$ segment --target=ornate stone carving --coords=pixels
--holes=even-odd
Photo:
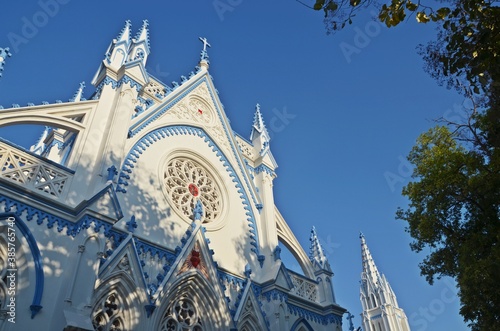
[[[316,302],[318,298],[318,292],[317,285],[314,283],[296,275],[290,275],[294,287],[291,292],[292,293],[300,297],[310,301]]]
[[[169,161],[165,168],[163,181],[168,196],[174,208],[182,215],[191,219],[193,215],[193,209],[199,199],[203,205],[203,212],[204,214],[202,218],[204,222],[213,222],[220,214],[222,209],[221,194],[219,187],[210,172],[194,160],[182,157],[178,157]]]
[[[0,177],[10,181],[34,191],[55,198],[59,198],[62,194],[65,186],[71,175],[54,166],[44,162],[28,154],[11,147],[0,141]]]

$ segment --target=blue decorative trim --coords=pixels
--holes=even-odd
[[[130,84],[131,87],[135,87],[136,91],[139,92],[143,85],[133,79],[127,75],[125,75],[118,81],[117,81],[112,78],[108,76],[104,76],[106,77],[100,82],[96,88],[96,95],[92,98],[97,100],[100,96],[103,87],[106,85],[110,84],[113,90],[114,89],[118,88],[121,86],[126,83]]]
[[[147,318],[148,318],[152,315],[155,310],[156,306],[153,304],[147,304],[149,305],[145,305],[145,309],[147,314]]]
[[[261,269],[263,266],[263,264],[265,260],[265,256],[263,255],[258,255],[258,259]]]
[[[120,80],[118,83],[118,87],[119,87],[126,83],[130,84],[131,87],[135,87],[136,91],[138,92],[141,90],[142,86],[143,85],[134,80],[127,75],[124,75]]]
[[[272,300],[278,300],[281,302],[286,302],[288,299],[288,294],[284,292],[279,290],[274,289],[263,293],[263,295],[269,303]]]
[[[267,166],[263,164],[262,164],[253,169],[257,175],[258,174],[262,172],[264,172],[270,175],[274,176],[276,175],[275,171],[270,168]]]
[[[140,140],[136,142],[127,155],[122,166],[116,191],[126,193],[124,186],[128,186],[128,180],[139,158],[147,148],[156,142],[170,136],[183,135],[191,135],[203,138],[205,143],[215,152],[221,162],[228,172],[230,177],[232,177],[243,204],[247,217],[252,247],[251,251],[257,255],[259,262],[262,268],[265,256],[259,254],[259,248],[258,237],[256,231],[256,224],[254,215],[250,205],[249,200],[240,180],[227,158],[224,154],[203,129],[184,125],[177,126],[168,126],[159,128],[144,135]]]
[[[104,229],[104,234],[108,237],[112,235],[112,224],[98,219],[88,215],[86,215],[76,222],[72,222],[41,210],[27,205],[13,199],[0,195],[0,203],[4,202],[5,204],[4,212],[9,213],[15,208],[15,215],[19,217],[21,216],[23,212],[26,212],[26,218],[29,222],[36,216],[38,225],[42,225],[45,221],[48,229],[50,229],[57,225],[57,231],[61,232],[66,228],[66,235],[74,237],[83,229],[88,229],[93,223],[95,232],[98,232],[102,229]]]
[[[259,305],[259,308],[263,317],[266,322],[266,326],[268,331],[270,330],[270,323],[267,317],[266,313],[263,308],[263,304],[261,300],[259,300],[259,297],[262,293],[262,288],[259,286],[253,283],[251,283],[251,286],[252,292],[255,297],[255,298]]]
[[[278,259],[281,260],[281,255],[280,257],[281,252],[281,248],[278,244],[273,251],[274,260],[277,261]]]
[[[342,325],[342,316],[336,315],[332,313],[326,315],[322,315],[297,306],[287,302],[288,309],[291,314],[297,315],[308,320],[319,324],[326,325],[334,323],[337,324]]]
[[[130,220],[131,221],[126,222],[127,230],[132,233],[134,232],[137,227],[138,226],[134,215],[133,214]]]
[[[36,241],[31,232],[24,222],[20,218],[16,213],[8,212],[0,214],[0,219],[5,218],[4,220],[8,220],[9,216],[15,218],[15,223],[17,227],[21,232],[27,241],[29,245],[33,258],[36,278],[35,281],[35,291],[32,303],[30,307],[31,311],[31,318],[33,319],[36,314],[42,309],[41,302],[43,293],[44,285],[44,276],[42,260],[40,252]]]
[[[233,275],[221,270],[218,270],[218,274],[219,280],[223,281],[227,281],[227,282],[232,284],[237,285],[242,288],[244,288],[247,282],[247,279],[241,278],[237,276]]]

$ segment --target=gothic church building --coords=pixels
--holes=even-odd
[[[92,82],[95,89],[89,101],[83,98],[83,83],[70,101],[3,109],[0,115],[0,126],[31,123],[47,126],[40,139],[28,150],[2,139],[0,145],[0,331],[24,330],[179,331],[237,330],[241,331],[280,330],[303,331],[342,330],[342,316],[346,311],[336,303],[332,283],[332,271],[313,230],[309,255],[304,251],[274,203],[273,188],[277,165],[270,148],[270,137],[257,104],[250,137],[242,137],[232,130],[210,75],[206,39],[197,67],[169,86],[150,75],[145,69],[150,51],[147,20],[134,36],[129,21],[111,43]],[[301,266],[303,275],[288,270],[281,261],[279,243],[290,250]]]

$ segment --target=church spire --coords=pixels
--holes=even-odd
[[[363,310],[362,316],[363,330],[370,331],[410,331],[407,318],[403,310],[399,306],[395,294],[385,276],[379,273],[366,243],[364,235],[360,232],[362,263],[362,269],[360,294],[360,298]]]
[[[375,264],[371,254],[366,243],[364,235],[360,233],[361,246],[362,264],[363,271],[362,272],[362,278],[369,278],[372,283],[375,284],[379,282],[380,276],[379,272]]]
[[[311,262],[316,263],[323,269],[329,270],[330,268],[328,261],[323,251],[323,249],[320,242],[318,237],[314,226],[313,226],[311,231],[310,238],[310,250],[309,257],[311,261]]]

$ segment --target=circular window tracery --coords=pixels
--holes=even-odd
[[[174,302],[172,306],[166,311],[160,324],[160,331],[203,331],[202,322],[198,315],[197,309],[192,301],[186,298],[180,298]]]
[[[221,198],[221,192],[214,178],[207,169],[194,160],[183,157],[177,157],[170,160],[165,167],[164,176],[164,184],[167,194],[176,210],[188,218],[192,219],[194,209],[197,201],[200,200],[203,206],[203,222],[207,223],[213,221],[220,215],[222,207]]]

